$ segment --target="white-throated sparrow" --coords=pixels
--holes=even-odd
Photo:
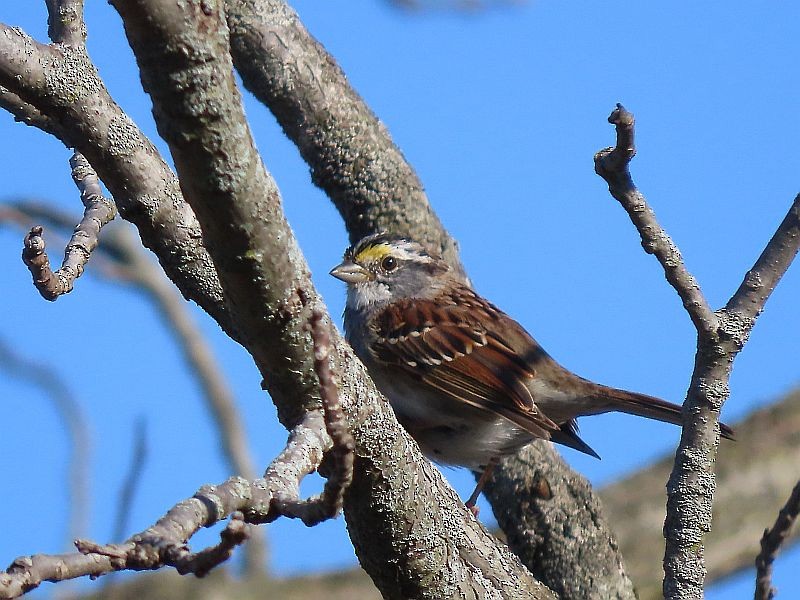
[[[577,436],[576,416],[617,411],[677,424],[681,422],[681,407],[654,397],[603,386],[577,376],[554,361],[519,324],[456,278],[447,264],[413,241],[380,234],[366,237],[346,251],[343,262],[330,273],[347,284],[347,300],[344,316],[346,337],[382,393],[388,398],[399,420],[427,456],[437,462],[483,470],[501,456],[513,453],[536,438],[548,439],[597,457],[596,453]],[[732,437],[732,429],[722,424],[722,436]]]

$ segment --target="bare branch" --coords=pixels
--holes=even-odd
[[[63,131],[56,121],[42,113],[39,109],[25,101],[16,94],[0,84],[0,107],[11,113],[16,121],[40,129],[57,137],[63,136]]]
[[[332,56],[308,32],[292,9],[282,0],[226,0],[234,62],[246,87],[268,106],[311,168],[313,181],[327,193],[342,215],[352,241],[377,230],[387,230],[407,235],[439,251],[456,270],[463,272],[456,245],[432,212],[419,179],[392,140],[386,128],[375,116],[352,87]],[[577,568],[613,573],[621,560],[618,550],[611,546],[605,554],[561,554],[558,561],[546,552],[536,552],[535,537],[520,536],[532,549],[529,554],[544,564],[538,571],[553,574],[553,580],[543,582],[556,587]],[[496,496],[491,499],[497,513],[516,512],[521,505],[537,513],[537,519],[558,529],[557,511],[545,510],[522,493]],[[554,478],[576,481],[581,477],[569,468],[551,446],[540,448],[538,459],[546,462]],[[575,498],[562,497],[552,503],[563,504],[565,512],[570,512]],[[590,530],[596,525],[590,520],[582,520],[577,526]],[[623,575],[617,583],[620,589],[630,584]],[[588,497],[593,498],[589,485],[583,487]],[[507,477],[516,478],[520,472],[512,470]],[[510,462],[500,466],[499,473],[510,467]]]
[[[203,399],[217,426],[216,430],[220,437],[220,447],[232,473],[253,480],[257,475],[249,449],[246,432],[230,387],[216,360],[208,343],[194,321],[184,300],[162,271],[127,228],[120,226],[105,228],[102,243],[93,254],[94,274],[136,286],[149,296],[159,310],[171,332],[175,335],[187,362],[197,375],[203,392]],[[0,221],[12,222],[29,229],[31,222],[41,222],[64,231],[72,228],[69,215],[42,202],[19,200],[0,206]],[[263,571],[267,555],[266,543],[262,531],[252,531],[246,550],[245,567],[248,574]],[[120,539],[125,532],[122,528],[114,539]]]
[[[704,557],[703,537],[711,530],[711,507],[715,485],[714,466],[719,439],[719,411],[729,392],[728,382],[734,354],[719,343],[720,320],[707,303],[696,281],[684,266],[678,249],[656,221],[654,213],[633,183],[628,164],[635,153],[633,116],[618,103],[608,120],[616,126],[618,146],[600,151],[595,156],[595,171],[607,181],[611,193],[625,209],[640,234],[644,251],[654,254],[664,269],[666,278],[678,293],[698,332],[698,345],[693,376],[683,408],[683,425],[681,439],[667,487],[667,513],[664,529],[666,541],[663,590],[664,598],[694,598],[701,595],[706,572]]]
[[[173,565],[181,574],[192,573],[201,576],[228,557],[233,547],[245,541],[248,532],[243,531],[241,520],[252,523],[269,522],[280,516],[273,504],[274,497],[295,493],[299,488],[302,478],[317,467],[330,443],[320,413],[313,412],[291,432],[286,448],[270,465],[265,477],[251,482],[237,476],[217,486],[204,486],[192,497],[177,504],[152,526],[121,544],[100,545],[86,540],[77,540],[78,554],[38,555],[16,559],[5,573],[0,572],[0,598],[14,598],[33,589],[45,581],[59,581],[88,575],[94,577],[120,570],[150,570]],[[201,528],[210,526],[239,511],[243,516],[226,531],[220,544],[193,554],[185,543]]]
[[[713,528],[706,538],[705,559],[708,571],[706,585],[751,567],[765,523],[771,522],[786,499],[784,490],[790,489],[797,481],[797,466],[800,460],[800,393],[798,389],[747,416],[743,421],[735,423],[736,443],[729,444],[718,454],[716,464],[717,489],[714,498]],[[674,463],[674,453],[652,465],[600,490],[604,511],[622,551],[628,571],[642,600],[662,598],[663,565],[653,550],[664,543],[664,522],[666,510],[664,499],[664,482],[668,479]],[[791,533],[791,544],[800,541],[800,530]]]
[[[98,236],[101,228],[113,219],[116,213],[114,204],[102,195],[98,179],[92,168],[81,154],[76,152],[70,160],[73,178],[80,191],[81,199],[85,207],[84,215],[67,244],[64,260],[60,269],[55,272],[51,270],[42,236],[43,228],[39,226],[33,227],[25,239],[22,257],[24,262],[31,272],[35,286],[43,298],[52,301],[72,290],[76,279],[82,275],[85,266],[99,242]]]
[[[48,35],[53,42],[73,46],[82,46],[86,39],[86,29],[83,14],[83,0],[46,0],[48,12]]]
[[[755,600],[772,600],[776,594],[776,590],[772,586],[771,582],[772,574],[772,565],[783,543],[789,534],[800,511],[800,482],[798,482],[793,489],[788,500],[781,510],[771,529],[766,529],[761,540],[761,551],[756,558],[755,562],[757,571],[756,581]]]
[[[701,291],[698,283],[685,267],[680,252],[671,239],[658,223],[654,213],[647,203],[644,197],[634,184],[629,169],[629,164],[636,152],[634,141],[634,116],[619,103],[607,120],[616,126],[617,142],[615,147],[602,150],[595,155],[595,171],[609,184],[609,190],[613,197],[619,201],[628,214],[640,235],[645,253],[654,254],[664,269],[666,278],[679,295],[696,328],[701,335],[707,335],[716,328],[717,319]]]
[[[83,47],[47,46],[40,44],[18,29],[0,24],[0,84],[60,127],[46,130],[58,137],[66,146],[79,150],[95,168],[113,196],[122,216],[137,225],[143,244],[156,253],[164,270],[186,297],[195,301],[215,319],[232,338],[239,339],[224,308],[220,286],[212,263],[202,244],[202,235],[192,210],[183,200],[178,181],[152,144],[112,99]]]
[[[283,498],[276,499],[276,507],[282,515],[301,519],[305,525],[312,526],[324,520],[335,517],[341,510],[345,491],[352,481],[355,443],[347,427],[346,420],[339,401],[338,391],[330,367],[330,337],[328,333],[329,324],[325,323],[323,314],[316,309],[312,314],[309,324],[313,342],[315,370],[320,381],[320,393],[324,410],[326,430],[332,441],[332,447],[328,452],[330,472],[322,494],[305,501],[297,499]]]
[[[151,0],[115,1],[141,70],[144,84],[153,101],[157,124],[170,147],[186,195],[198,217],[241,339],[261,370],[284,423],[296,421],[300,415],[319,406],[319,382],[313,370],[310,335],[302,330],[314,308],[323,308],[308,275],[308,269],[283,215],[277,191],[255,151],[232,74],[226,25],[218,6],[164,3]],[[334,339],[336,372],[341,375],[342,400],[358,453],[352,487],[345,498],[349,529],[363,565],[386,593],[423,593],[448,596],[471,589],[474,595],[505,593],[510,597],[550,596],[548,591],[531,577],[520,563],[483,531],[430,464],[423,460],[339,335]],[[436,550],[450,557],[446,570],[428,560],[410,560],[404,548],[423,545],[434,538],[443,547]],[[421,502],[427,509],[421,516],[417,508]],[[395,518],[407,524],[395,529]],[[179,82],[193,81],[188,88]]]
[[[449,236],[429,204],[421,182],[391,138],[387,130],[351,86],[336,62],[305,28],[292,8],[283,0],[226,0],[227,17],[230,30],[233,59],[246,87],[269,108],[310,167],[314,183],[324,190],[342,215],[353,243],[368,234],[386,230],[401,235],[409,235],[439,252],[458,271],[463,273],[455,241]]]
[[[111,226],[105,230],[101,244],[94,253],[96,274],[138,286],[153,300],[171,330],[176,336],[187,361],[197,374],[203,390],[206,403],[218,426],[221,447],[232,472],[248,479],[255,479],[256,471],[248,449],[247,436],[229,385],[204,337],[194,322],[183,299],[134,236],[124,227]],[[33,221],[64,230],[72,227],[69,215],[43,202],[28,200],[13,200],[6,204],[0,204],[0,222],[12,222],[24,228],[30,228]]]
[[[220,543],[194,554],[190,554],[183,558],[175,567],[182,574],[192,573],[199,577],[203,577],[211,570],[229,559],[232,555],[235,548],[248,540],[252,529],[245,522],[241,512],[234,512],[226,526],[220,534]]]
[[[586,480],[562,467],[552,458],[552,443],[537,440],[513,456],[501,460],[502,467],[490,480],[485,491],[493,506],[504,506],[503,510],[495,510],[495,517],[506,535],[509,546],[538,579],[547,585],[561,598],[577,599],[612,598],[619,600],[636,598],[634,587],[628,576],[611,527],[604,515],[602,504]]]
[[[628,164],[635,152],[633,140],[634,117],[619,104],[608,119],[617,128],[617,147],[600,151],[595,157],[595,170],[608,182],[610,192],[625,208],[641,235],[645,251],[655,254],[664,268],[667,279],[678,292],[698,332],[698,343],[694,370],[683,410],[684,419],[681,438],[667,487],[667,513],[664,529],[666,541],[663,590],[665,598],[694,598],[702,595],[706,571],[703,541],[711,526],[711,507],[716,485],[714,468],[719,440],[719,412],[729,393],[728,385],[733,361],[748,337],[760,309],[771,291],[796,254],[800,240],[798,221],[798,198],[751,274],[752,283],[746,277],[744,287],[753,286],[756,293],[741,291],[731,301],[743,314],[723,310],[712,312],[694,279],[684,267],[678,250],[656,221],[653,213],[631,179]],[[758,272],[767,270],[765,287],[758,284]],[[748,298],[753,304],[749,310],[741,310],[741,304]]]
[[[178,283],[185,295],[198,301],[235,339],[240,339],[221,301],[220,289],[207,255],[198,242],[201,238],[192,215],[182,200],[175,181],[160,174],[157,155],[147,153],[149,144],[107,118],[115,113],[104,104],[107,96],[90,63],[75,54],[68,56],[72,64],[62,72],[88,74],[81,79],[77,90],[70,81],[61,81],[59,70],[66,61],[61,57],[55,58],[56,68],[49,76],[60,84],[53,88],[60,95],[53,97],[53,91],[26,86],[26,100],[49,114],[51,107],[70,128],[63,136],[85,146],[84,152],[94,164],[93,152],[108,162],[96,165],[124,215],[136,222],[145,243],[156,251],[169,275]],[[370,212],[372,223],[383,218],[392,230],[407,228],[412,236],[421,240],[442,239],[440,228],[430,220],[408,221],[414,214],[399,197],[390,205],[396,208],[383,214],[386,197],[359,194],[359,190],[368,190],[373,186],[371,165],[385,162],[379,154],[373,161],[357,160],[356,176],[347,179],[341,197],[354,199],[354,206],[347,209],[354,215]],[[334,347],[343,349],[345,398],[357,398],[354,417],[360,426],[364,414],[370,414],[370,432],[366,428],[356,436],[360,447],[365,448],[374,441],[371,437],[381,432],[381,440],[391,439],[395,450],[408,447],[408,439],[396,434],[383,408],[376,412],[370,402],[382,402],[372,388],[363,383],[363,369],[351,366],[352,357],[337,337]],[[358,526],[351,526],[357,538],[368,539],[384,506],[396,507],[399,499],[394,485],[378,490],[365,492],[359,500],[352,494],[351,512],[361,511]],[[367,452],[361,484],[396,467],[397,457],[390,448],[382,453]],[[26,45],[11,35],[5,41],[0,37],[0,51],[10,45],[8,55],[25,62],[30,57],[19,49]],[[367,137],[346,152],[350,155],[371,147],[386,135],[382,125],[371,130],[377,140]],[[304,394],[310,388],[309,365],[293,363]],[[425,481],[436,473],[416,464],[420,457],[409,456],[408,472],[423,468],[423,473],[413,481]],[[284,384],[273,375],[270,379],[270,390],[280,406],[285,406],[282,395]],[[291,317],[297,304],[292,298],[276,312],[278,322]],[[25,64],[9,70],[8,80],[14,80],[20,70],[24,78],[37,67]],[[386,581],[398,581],[386,566],[394,563],[376,558],[376,568],[384,571]],[[290,321],[285,342],[292,349],[300,337]],[[384,537],[388,555],[399,531]],[[440,515],[438,511],[425,518],[450,518],[449,508]],[[416,489],[401,481],[405,495],[414,495]],[[388,191],[409,184],[401,177]],[[3,64],[0,59],[0,82],[4,81]],[[327,70],[316,83],[327,81]],[[349,221],[354,232],[358,226],[355,221]],[[360,536],[356,531],[360,528],[366,535]],[[106,138],[105,131],[116,134]],[[283,414],[284,422],[293,422]],[[369,511],[364,512],[364,505],[370,505]],[[359,208],[359,202],[370,205]],[[131,123],[131,130],[140,136]],[[471,558],[484,560],[476,554]],[[416,501],[426,501],[417,495]],[[441,485],[437,478],[434,487]]]
[[[755,319],[760,315],[768,298],[800,249],[800,194],[798,194],[785,217],[752,268],[748,272],[739,288],[729,301],[724,310],[727,315],[735,315],[744,323],[748,325],[747,332],[753,327]],[[743,345],[746,340],[746,334],[737,341]]]

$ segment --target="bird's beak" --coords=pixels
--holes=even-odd
[[[371,275],[368,270],[359,265],[349,261],[345,261],[331,270],[329,274],[349,284],[361,283],[371,279]]]

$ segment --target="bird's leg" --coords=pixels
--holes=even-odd
[[[465,503],[466,506],[473,514],[477,518],[479,512],[479,508],[476,505],[477,500],[485,485],[491,476],[498,461],[498,457],[494,457],[489,460],[477,482],[475,489]]]

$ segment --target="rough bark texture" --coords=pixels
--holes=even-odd
[[[722,442],[718,463],[718,489],[715,499],[714,527],[708,537],[706,558],[708,567],[707,585],[745,569],[752,568],[753,559],[759,550],[758,537],[775,517],[794,481],[800,461],[800,390],[795,390],[773,405],[757,411],[735,425],[737,442]],[[665,495],[664,484],[673,461],[673,456],[666,456],[654,464],[600,490],[604,511],[618,536],[628,569],[640,600],[655,600],[661,597],[662,568],[661,564],[662,530],[665,513]],[[276,597],[298,600],[377,600],[380,596],[362,571],[349,571],[320,576],[308,576],[275,582],[266,580],[255,589],[271,593]],[[116,599],[152,597],[174,600],[199,597],[203,591],[211,593],[205,585],[214,583],[174,577],[169,572],[137,578],[117,591]],[[220,593],[226,597],[251,598],[251,583],[214,580],[225,587]],[[795,526],[785,546],[797,543],[800,530]],[[541,478],[534,480],[534,488],[540,496],[545,489]],[[91,597],[99,600],[110,596],[100,593]]]
[[[462,270],[455,245],[432,212],[418,178],[391,139],[387,131],[350,86],[335,62],[305,29],[295,13],[281,0],[258,2],[247,0],[227,0],[234,62],[248,88],[268,106],[311,168],[314,180],[332,199],[342,215],[352,240],[356,240],[366,233],[387,230],[410,236],[440,250],[455,268]],[[630,590],[630,584],[621,567],[622,557],[610,540],[602,553],[594,555],[587,563],[588,553],[575,554],[565,550],[558,553],[558,562],[551,554],[530,549],[528,555],[543,564],[536,571],[548,586],[558,586],[575,572],[599,571],[607,575],[592,581],[602,582],[602,589]],[[590,511],[574,513],[575,497],[562,495],[560,486],[556,497],[547,507],[525,504],[536,513],[538,521],[555,532],[561,523],[550,518],[571,513],[576,529],[593,530],[598,539],[614,537],[604,522],[593,519]],[[552,448],[543,447],[538,456],[555,480],[572,482],[583,490],[581,499],[594,505],[598,503],[586,481],[567,466]],[[520,498],[512,495],[489,496],[498,514],[519,513]],[[517,551],[522,551],[523,540],[533,540],[520,535]],[[509,475],[512,480],[520,475],[518,467]],[[553,506],[562,506],[561,510],[542,510]],[[531,525],[527,521],[519,526],[524,529]],[[583,590],[591,596],[591,587]]]
[[[209,312],[234,339],[240,339],[222,299],[221,287],[192,210],[182,197],[177,181],[153,147],[111,99],[83,51],[38,44],[22,32],[0,25],[0,104],[26,122],[49,131],[69,145],[77,146],[96,168],[114,196],[123,217],[137,224],[143,242],[156,253],[163,267],[182,292]],[[267,77],[276,91],[263,97],[281,107],[275,111],[288,133],[296,132],[296,139],[321,184],[336,200],[354,239],[366,230],[387,229],[405,233],[440,249],[458,266],[455,246],[428,206],[416,176],[391,142],[386,131],[351,89],[334,62],[305,31],[283,2],[268,2],[255,6],[249,3],[230,3],[253,11],[263,5],[273,20],[276,33],[265,36],[270,45],[277,40],[288,45],[290,53],[276,46],[276,51],[262,56],[256,44],[251,59],[270,65]],[[296,302],[279,306],[279,315],[290,315]],[[234,32],[241,30],[235,19],[247,11],[231,15]],[[270,379],[270,388],[275,394],[282,384]],[[246,36],[235,33],[233,42],[238,45]],[[234,52],[242,61],[243,50]]]
[[[619,599],[635,597],[632,583],[626,574],[617,544],[602,511],[601,503],[586,480],[578,476],[571,476],[565,468],[550,468],[554,463],[562,462],[548,442],[538,441],[525,448],[516,455],[503,460],[504,467],[491,480],[485,491],[493,506],[505,506],[503,511],[495,510],[495,517],[506,535],[509,546],[540,581],[544,582],[561,597],[575,600],[596,598]]]
[[[116,3],[141,70],[144,87],[150,93],[159,130],[169,145],[186,195],[199,219],[205,242],[219,273],[227,307],[265,379],[285,423],[319,403],[309,338],[304,328],[311,310],[325,310],[310,282],[308,270],[281,211],[280,196],[255,151],[235,87],[227,44],[227,28],[220,12],[212,5],[166,5],[155,0]],[[548,590],[532,578],[518,560],[481,528],[432,466],[421,457],[344,342],[337,334],[332,339],[342,401],[356,444],[355,480],[346,498],[349,528],[363,565],[386,598],[507,598],[552,597]]]
[[[233,59],[246,87],[269,108],[310,167],[314,183],[326,192],[341,214],[353,243],[370,233],[387,230],[397,234],[410,236],[438,251],[460,271],[456,242],[447,233],[430,206],[420,181],[395,144],[384,126],[349,85],[345,76],[334,60],[307,31],[294,11],[282,0],[227,0]]]
[[[759,548],[758,540],[764,529],[771,523],[798,477],[797,467],[800,463],[800,390],[796,390],[774,405],[757,411],[736,426],[736,442],[722,442],[717,459],[717,490],[714,500],[714,515],[712,531],[707,535],[705,556],[709,581],[715,581],[752,565]],[[661,598],[662,567],[657,550],[663,543],[663,525],[666,512],[664,504],[664,486],[674,459],[670,455],[650,467],[600,491],[606,512],[616,534],[641,600]],[[793,537],[800,535],[800,531],[794,531]]]
[[[678,294],[698,333],[697,348],[692,376],[683,409],[683,425],[673,467],[667,485],[667,514],[664,526],[665,547],[663,592],[666,599],[702,599],[706,573],[704,539],[711,528],[712,504],[715,488],[715,465],[720,436],[718,414],[729,394],[729,381],[733,361],[743,347],[768,298],[800,249],[800,194],[795,198],[786,216],[724,309],[713,311],[703,295],[697,282],[685,266],[678,249],[657,221],[654,213],[632,179],[628,164],[636,152],[634,141],[634,117],[620,103],[607,119],[616,128],[616,146],[599,151],[595,157],[595,170],[608,184],[610,193],[624,208],[640,235],[644,250],[655,256],[664,270],[665,277]]]
[[[21,117],[38,114],[47,115],[29,122],[57,136],[65,145],[79,150],[94,168],[112,195],[122,217],[137,225],[143,244],[155,253],[165,271],[186,297],[195,301],[235,337],[223,305],[221,291],[211,260],[202,244],[202,235],[193,211],[183,200],[177,179],[150,142],[109,95],[93,64],[82,48],[57,47],[40,44],[20,30],[0,24],[0,85],[8,94],[2,94],[5,104]]]

